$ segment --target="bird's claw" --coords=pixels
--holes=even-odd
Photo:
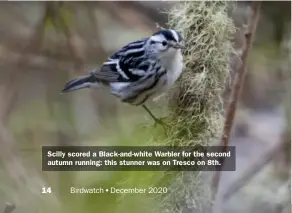
[[[158,126],[157,125],[157,124],[162,126],[164,129],[166,133],[167,131],[170,127],[171,126],[162,121],[162,119],[163,119],[165,118],[160,119],[156,119],[158,118],[154,119],[155,123],[154,122],[154,127]]]

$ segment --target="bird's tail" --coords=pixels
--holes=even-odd
[[[75,79],[71,80],[65,84],[64,89],[60,92],[63,93],[71,92],[73,91],[85,88],[98,87],[100,86],[100,84],[97,80],[93,75],[89,74],[89,75],[82,76]]]

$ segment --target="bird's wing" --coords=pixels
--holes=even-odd
[[[161,87],[167,83],[166,74],[166,70],[162,68],[160,72],[158,72],[152,73],[143,77],[139,80],[125,87],[120,95],[121,99],[123,102],[127,102],[135,105],[139,105],[145,102],[149,97],[155,93],[156,93],[158,87]]]
[[[130,43],[114,54],[103,64],[101,68],[92,72],[92,73],[97,79],[102,80],[108,82],[135,82],[137,81],[147,74],[151,64],[147,61],[145,57],[144,46],[146,39],[143,39]]]

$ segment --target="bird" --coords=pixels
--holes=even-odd
[[[117,97],[120,101],[136,106],[141,106],[146,110],[156,123],[165,124],[150,111],[146,105],[148,101],[156,97],[169,90],[176,81],[181,76],[184,67],[182,50],[185,49],[184,40],[180,32],[172,29],[164,29],[154,32],[151,36],[131,42],[124,46],[109,57],[101,66],[90,71],[89,74],[78,77],[67,82],[64,87],[61,93],[66,93],[85,88],[96,88],[105,87],[109,88],[111,94]]]

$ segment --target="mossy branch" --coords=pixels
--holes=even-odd
[[[221,96],[224,90],[229,74],[229,56],[232,51],[231,39],[235,29],[232,20],[227,16],[228,2],[218,2],[187,2],[183,3],[177,8],[172,10],[170,14],[170,26],[175,29],[181,32],[187,47],[183,54],[185,67],[184,71],[178,82],[170,93],[170,107],[172,127],[171,132],[173,133],[170,139],[171,143],[177,145],[209,145],[215,138],[219,137],[223,126],[223,119],[222,115],[223,109],[223,105]]]
[[[170,28],[180,31],[185,41],[186,48],[183,53],[184,59],[184,70],[182,75],[169,94],[169,106],[171,127],[168,135],[166,139],[166,144],[182,146],[211,145],[220,137],[224,125],[222,95],[229,77],[230,77],[230,55],[233,51],[232,42],[232,37],[235,32],[235,27],[233,21],[228,15],[228,10],[230,3],[222,1],[204,1],[200,2],[196,1],[187,1],[179,4],[169,12],[169,22]],[[162,212],[172,213],[177,212],[194,212],[201,213],[210,212],[212,200],[211,191],[211,176],[199,171],[192,172],[178,172],[173,174],[174,180],[169,188],[174,192],[166,195],[163,199],[162,204],[163,208]]]

